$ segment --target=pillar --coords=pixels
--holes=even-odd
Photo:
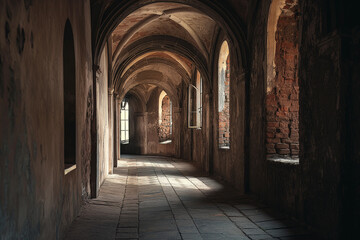
[[[111,174],[113,173],[114,161],[114,150],[115,152],[114,145],[114,134],[112,134],[114,131],[114,113],[113,115],[114,109],[114,93],[113,89],[109,89],[108,94],[108,110],[109,118],[108,116],[109,135],[109,174]]]
[[[116,131],[115,142],[116,157],[116,161],[114,161],[114,167],[118,167],[117,163],[120,159],[121,154],[120,149],[121,136],[120,135],[120,118],[121,104],[121,100],[118,96],[115,101],[115,109],[116,118],[115,127]]]

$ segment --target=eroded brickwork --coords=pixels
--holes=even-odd
[[[267,141],[267,154],[270,156],[276,155],[285,156],[298,157],[299,153],[299,94],[298,75],[299,37],[298,14],[298,5],[296,0],[288,0],[286,3],[277,23],[276,40],[275,65],[276,75],[274,81],[274,87],[271,91],[267,93],[266,100],[266,107],[267,129],[266,135]]]
[[[224,107],[220,113],[219,111],[219,143],[220,147],[229,147],[230,145],[230,56],[227,57],[226,64],[225,76],[224,87],[224,92],[225,98]]]
[[[169,97],[167,96],[165,96],[162,101],[162,108],[161,106],[162,111],[162,115],[161,123],[159,123],[159,139],[162,143],[162,141],[170,140],[171,138],[171,130],[172,126],[171,113],[171,102]]]

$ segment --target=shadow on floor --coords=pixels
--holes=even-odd
[[[141,156],[123,156],[113,174],[107,178],[100,191],[100,196],[85,205],[79,217],[74,221],[67,234],[67,239],[198,239],[311,239],[316,239],[305,226],[274,210],[262,204],[251,196],[239,194],[236,190],[229,186],[203,174],[188,162],[165,157]]]

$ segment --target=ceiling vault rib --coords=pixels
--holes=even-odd
[[[148,17],[134,25],[123,37],[120,41],[116,48],[116,49],[113,55],[113,66],[121,51],[124,47],[129,41],[140,29],[144,27],[148,24],[154,21],[160,17],[160,15],[152,15]]]
[[[207,51],[205,46],[202,40],[201,40],[199,36],[191,26],[182,20],[180,19],[182,18],[177,17],[174,15],[169,15],[169,19],[173,20],[175,22],[185,29],[195,41],[200,49],[202,53],[206,58],[207,59],[208,59],[209,55],[208,51]]]
[[[161,35],[157,36],[146,37],[132,44],[126,48],[124,53],[117,61],[114,67],[114,74],[115,82],[120,77],[128,65],[132,62],[138,57],[152,51],[163,51],[170,52],[185,58],[194,63],[199,70],[206,81],[209,79],[208,64],[204,56],[200,52],[198,48],[182,39],[177,38],[173,37],[166,37]]]
[[[190,82],[190,75],[187,75],[186,71],[178,66],[175,65],[177,62],[176,63],[167,61],[162,59],[154,58],[149,60],[144,60],[137,63],[127,71],[124,75],[119,78],[120,79],[119,82],[125,81],[126,79],[131,78],[133,74],[145,67],[149,65],[157,64],[161,64],[165,65],[170,68],[177,72],[183,79],[187,84]],[[145,63],[148,62],[147,64]]]
[[[162,52],[166,55],[170,57],[173,61],[178,63],[184,70],[188,75],[189,76],[192,74],[184,62],[176,56],[176,54],[169,52]],[[150,64],[149,60],[148,60],[151,55],[152,54],[145,55],[147,54],[144,54],[145,56],[144,60],[140,59],[136,59],[131,62],[127,64],[126,69],[125,67],[123,71],[121,71],[120,76],[123,77],[123,76],[126,72],[128,70],[134,65],[138,62],[146,60],[145,61],[149,64]],[[157,52],[152,52],[155,53]]]
[[[190,71],[187,70],[187,66],[186,65],[183,61],[179,60],[177,56],[175,56],[177,55],[171,52],[167,52],[165,53],[181,65],[184,70],[186,71],[189,76],[191,75]]]
[[[170,82],[168,82],[163,79],[162,80],[147,78],[149,79],[143,79],[139,81],[137,81],[137,76],[136,76],[131,79],[128,80],[128,82],[124,83],[116,90],[119,94],[120,99],[122,99],[129,91],[137,86],[145,84],[151,84],[159,87],[165,90],[168,94],[171,99],[173,99],[174,103],[175,106],[179,106],[178,92],[176,91],[176,87]],[[124,90],[120,92],[119,89],[120,89]]]
[[[120,54],[121,51],[136,33],[147,25],[155,21],[160,18],[165,16],[182,27],[186,31],[187,31],[196,43],[200,49],[201,53],[208,59],[209,55],[204,43],[194,29],[180,18],[172,14],[187,12],[191,12],[202,13],[196,9],[185,7],[181,7],[183,8],[178,8],[174,9],[166,10],[162,12],[154,12],[154,14],[146,18],[132,26],[122,38],[118,44],[115,51],[113,55],[113,65],[115,64],[116,60]]]

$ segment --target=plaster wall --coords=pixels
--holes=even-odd
[[[109,126],[108,130],[109,132],[108,136],[109,142],[108,148],[109,154],[108,162],[109,166],[109,170],[108,173],[111,174],[113,173],[113,168],[115,160],[115,133],[115,118],[114,114],[115,110],[114,104],[115,105],[114,95],[111,91],[108,96],[108,122]]]
[[[0,42],[0,175],[0,239],[61,239],[64,231],[79,212],[82,200],[89,196],[90,152],[90,122],[92,110],[92,67],[90,1],[47,1],[43,0],[23,1],[2,0],[0,4],[0,23],[1,27]],[[62,55],[65,23],[68,17],[71,22],[74,38],[76,65],[76,113],[77,117],[76,150],[76,169],[64,176],[63,71],[63,62]]]
[[[97,72],[96,86],[97,94],[97,101],[96,105],[97,109],[97,130],[98,128],[97,137],[98,149],[97,151],[98,155],[97,159],[98,163],[98,174],[97,172],[98,180],[98,190],[108,175],[109,171],[109,166],[110,152],[110,135],[109,114],[108,81],[108,64],[107,47],[105,47],[101,55],[99,69]]]

